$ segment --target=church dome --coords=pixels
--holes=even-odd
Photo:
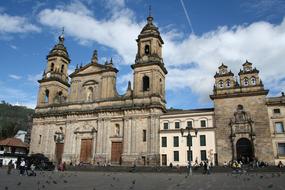
[[[163,41],[160,36],[160,33],[157,26],[155,26],[153,22],[153,18],[152,16],[148,16],[147,19],[147,23],[143,28],[141,32],[138,37],[138,39],[145,38],[143,37],[148,37],[150,36],[159,38],[163,44]]]
[[[65,46],[64,45],[64,38],[63,34],[61,35],[60,35],[58,39],[59,39],[58,43],[53,47],[53,50],[52,48],[47,56],[47,58],[56,56],[60,56],[70,61],[69,56],[69,55]]]

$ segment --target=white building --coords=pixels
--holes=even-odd
[[[267,99],[268,113],[270,124],[270,128],[273,147],[274,161],[276,166],[281,161],[284,165],[285,163],[285,130],[284,126],[285,120],[285,96],[282,92],[282,96],[276,97],[271,97]]]
[[[167,113],[166,113],[160,117],[160,159],[161,165],[168,166],[172,163],[173,165],[186,166],[188,163],[188,148],[187,144],[192,144],[190,155],[193,165],[197,159],[198,163],[207,159],[214,164],[218,161],[215,159],[216,155],[215,136],[215,129],[213,125],[214,109],[210,108],[210,109],[181,110],[167,110]],[[198,130],[196,137],[192,137],[192,143],[190,139],[187,143],[187,137],[182,137],[181,130],[186,128],[186,126],[192,126],[193,128]],[[184,130],[184,134],[183,136],[187,135],[188,131]],[[190,135],[195,136],[194,132]]]

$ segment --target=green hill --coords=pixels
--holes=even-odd
[[[31,117],[34,112],[34,110],[23,106],[15,106],[5,102],[6,101],[1,101],[0,106],[0,139],[11,137],[15,135],[18,130],[23,130],[27,131],[31,126]]]

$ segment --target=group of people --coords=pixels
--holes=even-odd
[[[209,160],[201,161],[199,165],[197,158],[193,166],[195,168],[199,168],[199,167],[203,168],[203,174],[208,174],[208,176],[211,172],[211,168],[213,168],[213,162],[209,162]],[[181,173],[181,169],[179,165],[178,166],[178,163],[176,167],[178,172]],[[171,162],[169,165],[170,169],[171,167],[172,169],[173,165]],[[187,167],[189,170],[189,165]]]
[[[36,176],[35,169],[36,168],[34,164],[32,163],[30,166],[30,170],[28,170],[28,164],[24,159],[23,157],[20,161],[19,166],[18,165],[19,171],[21,176],[25,175],[30,176]],[[7,174],[9,175],[14,167],[15,163],[11,162],[13,161],[11,159],[8,164],[7,170]]]

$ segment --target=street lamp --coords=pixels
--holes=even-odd
[[[197,137],[198,129],[195,128],[195,129],[191,126],[187,126],[186,128],[187,134],[184,136],[183,133],[184,135],[184,130],[186,130],[181,128],[180,130],[181,132],[181,136],[184,137],[186,137],[186,141],[187,143],[189,138],[190,139],[193,137]],[[190,173],[191,176],[192,174],[192,168],[190,155],[191,149],[191,145],[192,144],[188,143],[188,165],[189,169],[187,173],[188,177]],[[196,135],[191,135],[191,132],[194,132],[195,134]]]

